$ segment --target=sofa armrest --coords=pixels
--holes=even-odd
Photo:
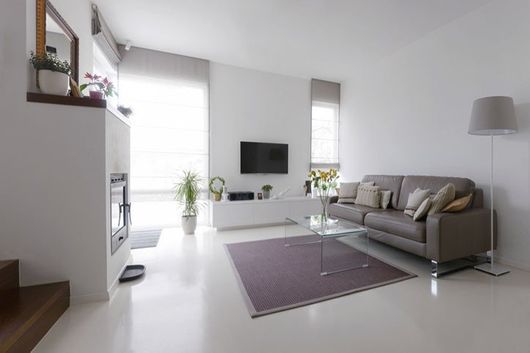
[[[456,213],[439,213],[427,217],[427,227],[426,232],[427,246],[426,257],[437,262],[444,262],[484,252],[490,250],[491,245],[490,238],[490,209],[479,208],[475,208]],[[494,212],[494,245],[496,248],[496,215]]]
[[[331,196],[329,200],[329,202],[330,204],[337,203],[337,202],[339,198],[338,196]]]

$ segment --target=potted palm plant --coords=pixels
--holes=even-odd
[[[31,51],[30,56],[30,61],[37,73],[37,85],[41,92],[46,94],[61,95],[65,95],[68,93],[71,70],[70,64],[66,61],[62,61],[56,54],[48,53],[41,55],[37,55]]]
[[[175,186],[175,194],[176,198],[184,207],[182,214],[182,227],[185,234],[194,234],[197,224],[197,217],[199,210],[199,203],[198,198],[200,191],[200,186],[199,186],[201,179],[197,172],[190,171],[184,171],[181,179]]]

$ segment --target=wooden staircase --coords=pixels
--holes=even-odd
[[[29,353],[37,344],[69,306],[70,290],[69,281],[25,287],[19,287],[19,260],[9,260],[0,262],[0,353]]]

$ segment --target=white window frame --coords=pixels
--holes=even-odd
[[[340,170],[340,113],[340,103],[332,103],[316,101],[313,100],[311,103],[311,121],[310,128],[311,132],[310,145],[310,170],[315,169],[328,169],[332,168]],[[329,107],[336,108],[337,122],[336,139],[337,157],[337,161],[331,163],[313,162],[313,107]]]

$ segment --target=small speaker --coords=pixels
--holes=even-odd
[[[230,201],[235,201],[250,200],[254,200],[254,192],[246,191],[242,192],[229,192],[228,194],[229,196],[228,197]]]

